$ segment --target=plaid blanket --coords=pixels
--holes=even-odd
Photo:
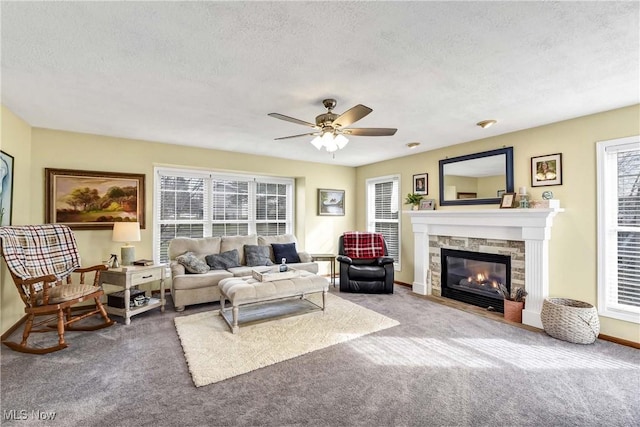
[[[343,235],[343,243],[345,254],[351,258],[375,258],[384,256],[384,238],[381,233],[363,232],[345,232]]]
[[[70,275],[73,270],[80,266],[80,259],[74,234],[67,226],[56,224],[46,224],[33,226],[12,226],[0,227],[0,237],[2,254],[10,271],[18,277],[24,280],[45,275],[54,274],[59,281]],[[36,292],[42,289],[42,284],[35,284],[34,288]]]

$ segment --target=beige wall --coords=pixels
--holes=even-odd
[[[335,252],[338,236],[345,230],[353,228],[355,221],[355,202],[354,198],[355,172],[353,168],[327,165],[182,146],[34,128],[32,134],[32,178],[31,193],[32,207],[30,221],[34,223],[43,223],[45,215],[43,201],[45,197],[44,168],[61,168],[146,174],[145,208],[146,212],[146,229],[142,231],[141,242],[135,244],[137,258],[152,258],[153,199],[153,166],[165,166],[190,167],[296,178],[297,189],[296,193],[295,232],[303,248],[310,252]],[[84,265],[97,263],[107,259],[110,253],[119,253],[120,243],[111,242],[111,230],[77,230],[76,234]],[[317,216],[316,202],[317,188],[337,188],[346,190],[346,215],[342,217]]]
[[[14,157],[14,178],[12,204],[12,225],[29,224],[30,211],[32,200],[29,193],[31,168],[31,127],[5,107],[1,105],[0,116],[0,149],[6,153]],[[0,328],[3,333],[21,318],[24,314],[24,305],[21,300],[4,262],[0,262]]]
[[[596,172],[595,142],[640,134],[640,105],[624,108],[485,139],[360,167],[357,171],[357,188],[363,188],[366,179],[391,174],[401,174],[401,195],[410,192],[412,187],[412,175],[427,172],[429,176],[429,198],[438,199],[438,161],[442,159],[510,146],[514,146],[515,192],[522,186],[526,186],[534,199],[541,199],[542,191],[551,190],[566,211],[558,215],[554,221],[550,245],[550,296],[571,298],[597,304],[596,269]],[[530,157],[562,152],[563,160],[563,185],[531,189],[530,170]],[[413,283],[413,237],[409,216],[402,214],[401,271],[396,273],[396,280],[407,283]],[[640,343],[640,327],[636,324],[601,317],[601,333]],[[358,229],[366,230],[366,212],[359,208],[357,222]],[[496,208],[496,205],[447,207],[441,209],[463,209]],[[364,192],[358,192],[357,206],[365,206]]]

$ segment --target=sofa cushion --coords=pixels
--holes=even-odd
[[[252,245],[245,245],[244,248],[246,265],[251,267],[256,266],[269,266],[274,265],[270,258],[270,251],[268,246]]]
[[[233,274],[224,270],[209,270],[207,273],[195,275],[191,274],[180,275],[172,278],[172,290],[187,290],[205,288],[217,286],[218,282],[224,278],[233,277]]]
[[[235,249],[237,250],[240,256],[240,265],[246,265],[244,253],[244,245],[257,245],[257,235],[250,235],[248,236],[226,236],[222,237],[220,251],[223,252],[229,251]]]
[[[223,252],[219,254],[212,254],[205,257],[206,262],[212,270],[226,270],[230,268],[240,266],[240,257],[238,251],[235,249]]]
[[[299,263],[300,259],[297,252],[295,243],[287,243],[281,244],[277,243],[273,243],[272,245],[275,259],[280,262],[284,257],[287,264],[295,263]]]
[[[188,252],[192,252],[198,255],[215,254],[220,253],[221,237],[192,238],[178,237],[170,241],[168,250],[169,258],[174,259],[178,256]]]
[[[199,258],[192,252],[188,252],[177,257],[176,256],[176,260],[185,267],[186,271],[190,273],[201,274],[208,272],[210,268],[209,267],[206,262]]]

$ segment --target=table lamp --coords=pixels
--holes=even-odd
[[[132,242],[141,241],[140,232],[140,227],[138,222],[114,222],[112,240],[116,242],[125,242],[125,245],[121,247],[121,265],[132,265],[135,259],[135,247],[129,244]]]

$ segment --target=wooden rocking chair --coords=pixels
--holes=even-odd
[[[108,269],[103,264],[81,269],[75,236],[67,226],[52,224],[33,226],[16,226],[0,227],[1,252],[24,304],[27,317],[21,343],[2,341],[10,348],[20,352],[42,354],[58,351],[68,346],[64,338],[65,330],[80,331],[90,331],[110,326],[114,323],[108,316],[100,300],[104,292],[99,285],[100,271]],[[28,346],[27,341],[31,332],[54,332],[58,332],[58,344],[51,347],[42,348]],[[72,315],[71,307],[80,302],[91,299],[95,300],[95,309],[89,307],[90,311]],[[76,322],[97,314],[102,316],[104,322],[84,327],[72,325]],[[96,272],[92,284],[85,284],[85,273]],[[79,284],[72,283],[72,273],[79,273]],[[35,317],[49,316],[45,319],[34,322]]]

